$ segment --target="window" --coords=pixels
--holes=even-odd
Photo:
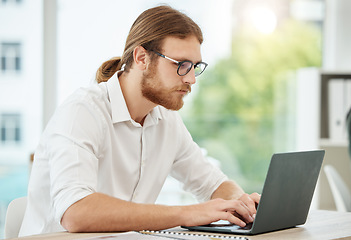
[[[22,67],[21,64],[21,43],[14,43],[4,42],[2,43],[1,44],[1,70],[4,72],[20,72]]]
[[[2,4],[13,3],[19,4],[22,3],[22,0],[1,0],[1,2]]]
[[[0,115],[0,129],[1,127],[0,136],[0,140],[2,144],[20,143],[22,139],[21,132],[21,115],[16,113],[14,114],[4,113]]]
[[[275,152],[296,151],[296,124],[295,105],[297,101],[295,85],[296,85],[295,73],[298,69],[308,67],[321,67],[321,42],[322,34],[320,26],[322,19],[314,21],[303,21],[294,19],[289,12],[282,12],[278,9],[289,9],[291,1],[279,1],[280,7],[268,5],[268,1],[253,1],[237,0],[232,16],[236,23],[233,29],[232,44],[228,55],[210,65],[194,86],[196,90],[191,93],[191,100],[181,111],[185,124],[196,142],[202,147],[208,151],[208,155],[220,161],[222,170],[232,179],[236,181],[248,192],[261,192],[271,156]],[[252,2],[257,2],[258,7]]]

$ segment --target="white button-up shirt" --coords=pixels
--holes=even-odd
[[[117,198],[138,203],[155,203],[166,178],[169,173],[184,184],[184,189],[190,191],[200,200],[208,200],[214,191],[227,177],[218,169],[205,160],[198,145],[194,143],[190,135],[177,112],[168,110],[160,106],[155,107],[147,116],[142,126],[131,118],[122,93],[116,73],[108,82],[93,85],[89,88],[80,89],[65,101],[57,110],[45,129],[35,154],[28,191],[28,203],[20,234],[22,236],[64,230],[60,223],[61,218],[69,206],[90,194],[97,192],[104,193]]]

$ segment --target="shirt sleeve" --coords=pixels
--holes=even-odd
[[[213,192],[225,181],[229,179],[219,168],[208,161],[197,144],[193,140],[179,116],[178,120],[179,134],[180,137],[179,142],[179,148],[177,158],[174,162],[171,173],[171,176],[182,182],[184,185],[184,190],[188,191],[195,195],[199,201],[209,201]]]
[[[79,200],[96,191],[97,185],[98,159],[99,147],[103,134],[102,122],[96,109],[87,102],[75,102],[68,103],[61,107],[50,122],[47,131],[47,143],[46,148],[50,166],[50,181],[51,189],[50,193],[55,211],[55,218],[59,223],[63,215],[67,208]]]

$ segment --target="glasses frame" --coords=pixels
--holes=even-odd
[[[177,70],[177,74],[180,76],[184,76],[189,73],[192,68],[194,67],[194,69],[200,64],[204,64],[204,67],[201,72],[197,73],[195,71],[195,77],[196,77],[202,74],[208,65],[207,63],[203,62],[199,62],[195,64],[192,62],[188,60],[182,61],[178,61],[166,56],[165,55],[153,50],[149,50],[153,52],[159,56],[171,61],[177,64],[178,66]],[[179,73],[180,68],[183,63],[187,63],[186,62],[191,64],[191,66],[187,69],[186,73],[182,74]],[[145,49],[147,50],[149,49]]]

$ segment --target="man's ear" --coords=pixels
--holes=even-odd
[[[135,66],[139,69],[141,70],[145,70],[146,69],[148,64],[149,64],[149,57],[147,53],[147,50],[141,46],[137,46],[134,50],[133,53],[133,57]]]

